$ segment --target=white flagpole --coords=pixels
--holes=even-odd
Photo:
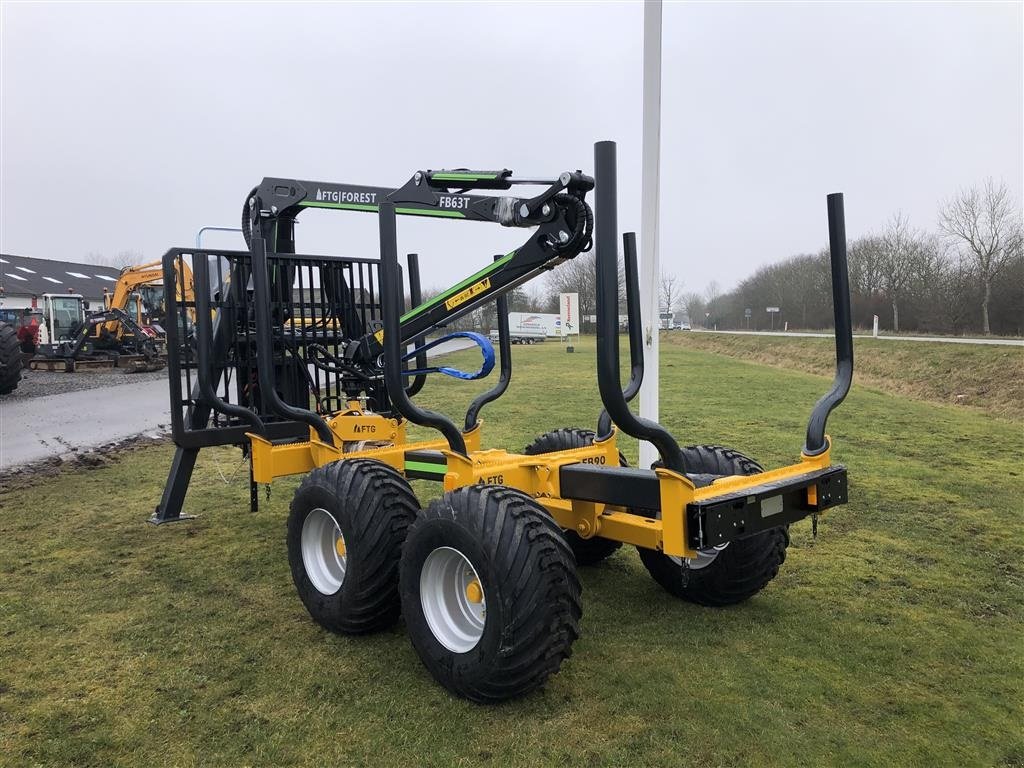
[[[643,64],[643,87],[641,233],[639,266],[641,315],[644,334],[644,378],[640,393],[640,415],[654,421],[659,420],[659,299],[660,265],[659,252],[661,85],[662,39],[662,0],[646,0],[644,5]],[[640,442],[639,467],[649,467],[658,457],[658,453],[650,443]]]

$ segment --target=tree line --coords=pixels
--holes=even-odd
[[[881,230],[848,242],[852,310],[855,327],[870,328],[876,314],[883,330],[959,334],[970,333],[1024,335],[1024,257],[1020,206],[1004,184],[989,179],[981,185],[959,191],[940,208],[934,233],[914,228],[901,211],[894,214]],[[697,323],[722,329],[764,329],[788,324],[789,329],[816,329],[832,327],[830,260],[827,248],[818,253],[801,255],[761,268],[724,295],[714,286],[703,294],[682,294],[679,305]],[[779,312],[773,319],[766,308],[779,307]]]
[[[934,232],[915,228],[902,212],[894,213],[879,231],[848,241],[848,254],[854,327],[870,329],[877,314],[881,330],[892,332],[1024,335],[1024,258],[1021,209],[1005,184],[989,179],[978,185],[960,190],[940,207]],[[817,253],[800,255],[760,268],[728,292],[714,280],[701,291],[688,290],[681,279],[664,272],[659,288],[660,312],[686,315],[693,327],[762,330],[771,328],[824,329],[833,325],[830,258],[827,247]],[[513,291],[509,297],[510,311],[558,312],[558,293],[577,292],[580,296],[580,313],[583,318],[596,313],[594,255],[588,252],[554,269],[541,286]],[[467,318],[467,323],[487,328],[494,306],[479,310],[479,318]],[[620,258],[620,314],[626,310]],[[767,313],[768,307],[778,308],[778,313]],[[585,321],[583,331],[593,330]]]

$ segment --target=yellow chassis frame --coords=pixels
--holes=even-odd
[[[619,459],[615,431],[609,438],[586,447],[537,455],[518,454],[496,449],[480,450],[480,425],[464,434],[468,458],[449,450],[447,440],[407,442],[406,423],[353,408],[332,417],[328,423],[335,438],[333,446],[322,442],[312,429],[308,442],[276,444],[250,432],[254,482],[267,483],[278,477],[305,473],[336,461],[363,458],[374,459],[406,473],[406,451],[440,451],[448,462],[442,481],[445,491],[476,484],[496,484],[515,488],[535,498],[563,528],[573,530],[583,539],[599,536],[680,557],[697,557],[696,551],[690,549],[685,510],[689,503],[712,500],[777,481],[791,480],[831,467],[831,441],[826,436],[827,450],[815,456],[801,455],[800,462],[752,476],[734,476],[717,479],[709,486],[698,488],[685,476],[667,469],[657,467],[662,515],[658,518],[644,518],[618,507],[597,502],[561,498],[559,483],[559,467],[580,462],[618,467]],[[808,504],[817,505],[816,488],[812,483],[806,490]],[[345,448],[366,441],[386,444],[351,451]]]

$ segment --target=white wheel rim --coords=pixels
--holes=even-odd
[[[322,594],[329,595],[336,593],[342,586],[347,568],[347,551],[343,534],[335,518],[323,508],[315,508],[307,516],[303,524],[301,536],[301,551],[304,568],[308,577],[315,588]]]
[[[460,551],[449,547],[439,547],[429,554],[423,564],[420,577],[420,600],[424,615],[431,631],[439,643],[452,652],[464,654],[476,646],[483,634],[486,614],[486,600],[481,581],[473,565]]]

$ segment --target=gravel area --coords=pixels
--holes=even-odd
[[[128,373],[124,369],[92,370],[80,371],[75,373],[23,370],[22,377],[16,390],[0,398],[0,404],[19,400],[64,393],[128,384],[167,379],[167,368],[159,371],[140,373]]]

